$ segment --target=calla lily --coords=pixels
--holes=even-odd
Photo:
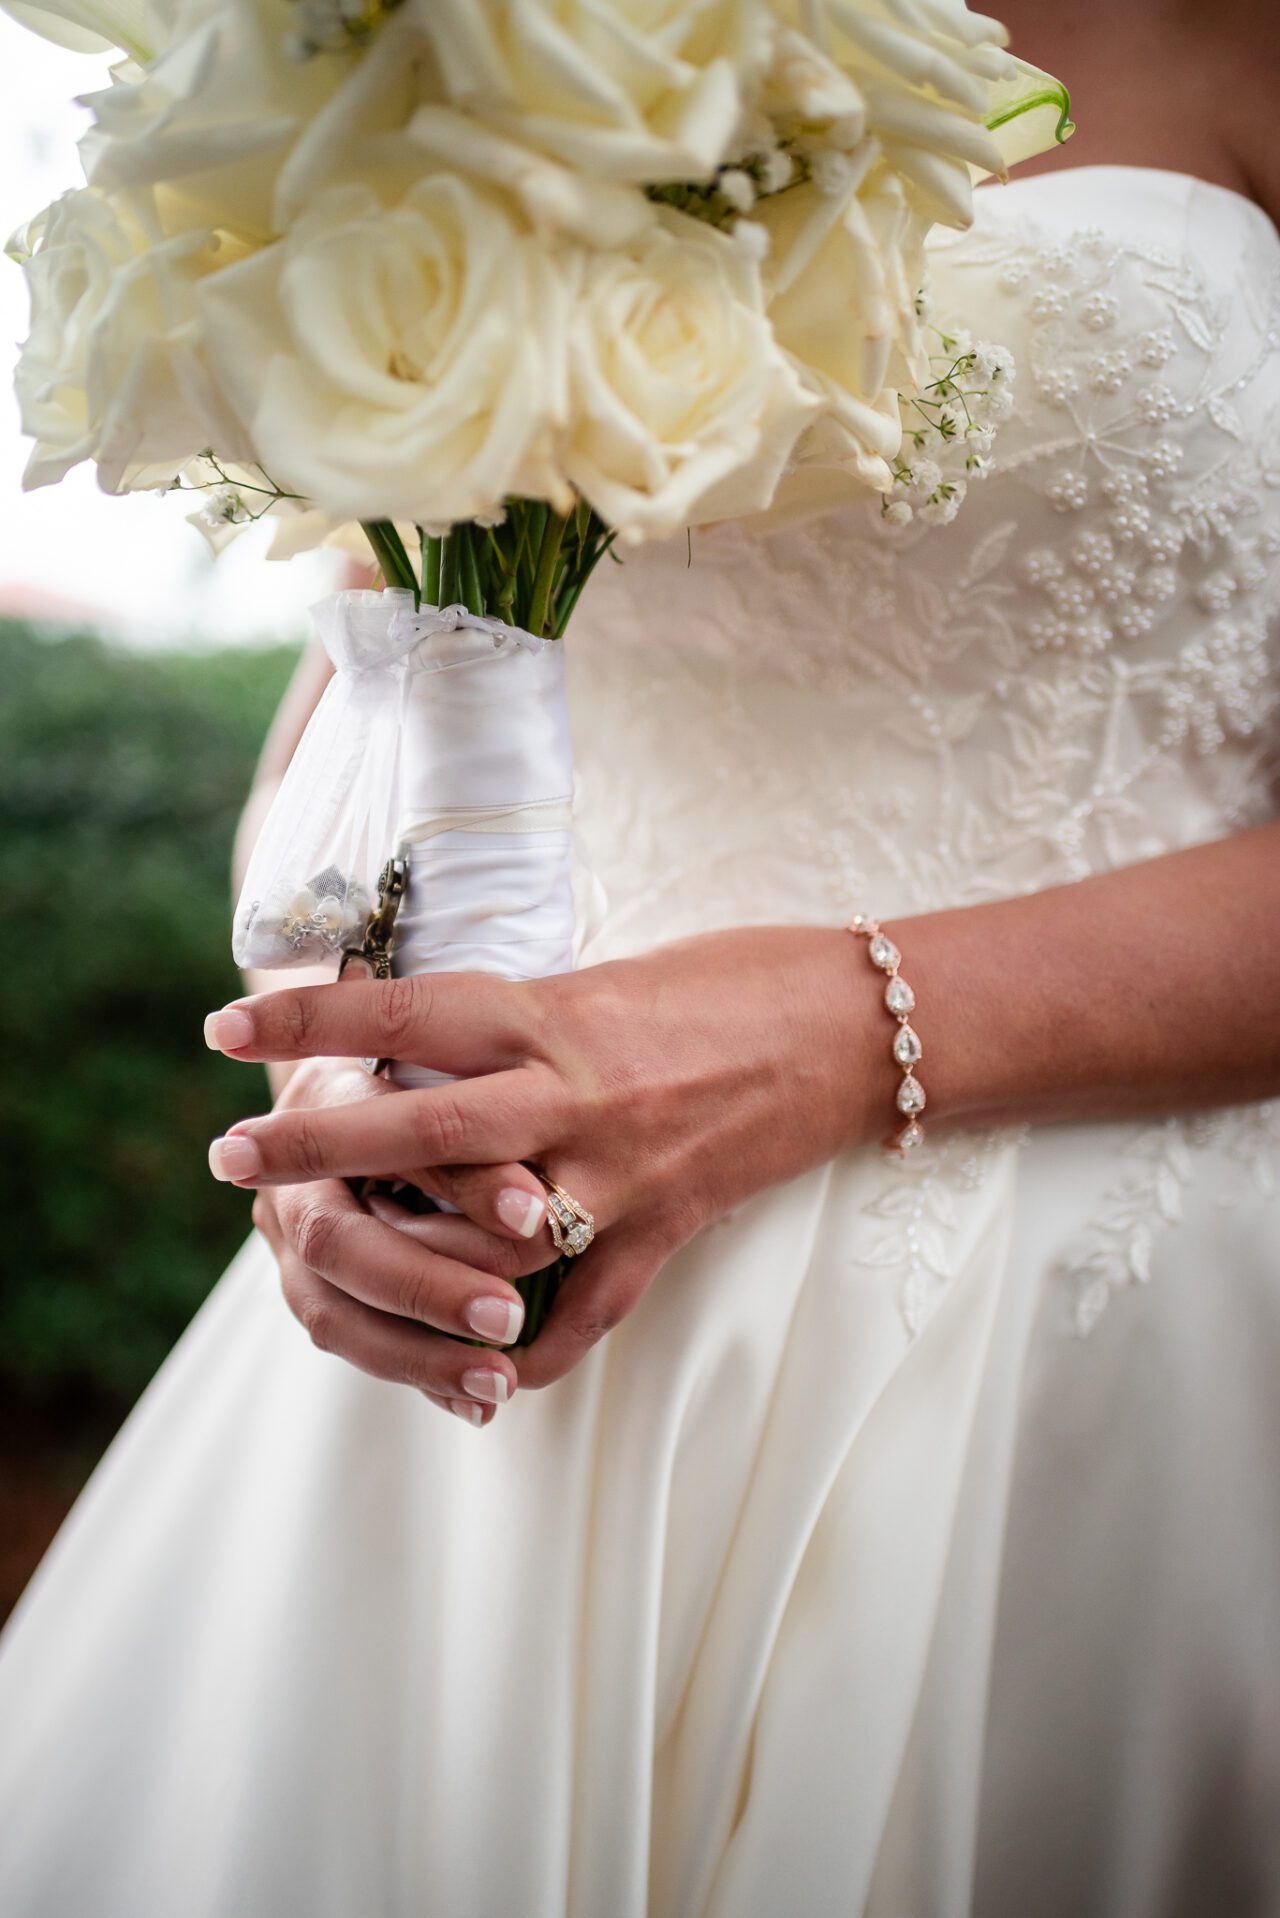
[[[983,121],[998,149],[1006,169],[1066,141],[1075,130],[1070,114],[1070,98],[1067,88],[1057,79],[1015,56],[1011,61],[1016,71],[991,85]],[[981,169],[975,177],[987,177]]]

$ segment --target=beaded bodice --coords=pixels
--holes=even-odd
[[[1280,236],[1262,211],[1231,191],[1153,169],[1088,167],[981,190],[972,231],[934,235],[930,268],[935,311],[1014,351],[1016,412],[998,436],[993,464],[952,524],[887,527],[875,506],[856,506],[790,525],[726,526],[634,553],[593,580],[568,645],[583,834],[612,906],[600,955],[714,925],[765,919],[830,920],[860,902],[887,916],[1040,888],[1219,835],[1273,813],[1280,713]]]

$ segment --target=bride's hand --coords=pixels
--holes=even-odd
[[[323,1274],[323,1293],[291,1269],[296,1311],[323,1327],[322,1343],[367,1368],[420,1383],[427,1354],[439,1373],[450,1352],[450,1394],[476,1356],[403,1320],[442,1325],[440,1297],[511,1292],[493,1283],[537,1271],[555,1256],[545,1225],[526,1239],[497,1210],[501,1192],[541,1192],[521,1160],[533,1160],[595,1215],[596,1241],[572,1266],[536,1343],[514,1355],[485,1355],[506,1384],[544,1385],[566,1374],[635,1304],[664,1261],[700,1228],[752,1194],[888,1130],[896,1082],[876,977],[849,933],[822,929],[759,928],[698,936],[636,958],[520,985],[462,974],[279,991],[239,1002],[210,1021],[210,1041],[237,1059],[267,1061],[382,1055],[460,1076],[432,1090],[386,1090],[374,1099],[309,1102],[304,1088],[267,1117],[239,1122],[210,1155],[216,1173],[240,1185],[292,1191],[275,1209],[293,1219],[289,1242],[306,1272]],[[457,1205],[462,1215],[417,1217],[375,1198],[368,1214],[335,1181],[425,1166],[412,1180]],[[347,1256],[372,1251],[375,1229],[383,1268],[354,1283]],[[301,1191],[324,1194],[325,1215],[305,1211]],[[313,1221],[299,1250],[298,1218]]]
[[[374,1375],[417,1386],[432,1402],[476,1425],[489,1422],[516,1382],[510,1361],[426,1328],[505,1343],[517,1334],[523,1309],[519,1294],[505,1283],[422,1250],[370,1212],[341,1178],[264,1185],[255,1198],[253,1220],[276,1254],[285,1301],[319,1347],[336,1352]],[[353,1059],[309,1058],[298,1064],[275,1103],[277,1115],[357,1106],[395,1094],[385,1079],[370,1077]],[[417,1181],[439,1198],[466,1198],[476,1211],[489,1217],[496,1196],[487,1167],[467,1174],[425,1174]],[[517,1166],[492,1221],[498,1232],[512,1231],[533,1206],[535,1228],[545,1215],[537,1180]]]

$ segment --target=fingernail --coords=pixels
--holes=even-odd
[[[546,1205],[541,1197],[518,1188],[507,1188],[500,1191],[494,1207],[501,1222],[524,1238],[531,1238],[541,1228],[546,1216]]]
[[[471,1397],[497,1404],[505,1403],[510,1395],[507,1377],[501,1372],[486,1368],[470,1368],[462,1373],[461,1381],[463,1388]]]
[[[251,1015],[242,1010],[232,1008],[210,1013],[204,1021],[204,1036],[206,1045],[211,1049],[225,1052],[242,1048],[251,1043],[253,1036],[253,1023]]]
[[[524,1306],[519,1303],[513,1303],[499,1297],[482,1297],[472,1301],[466,1311],[467,1322],[480,1336],[501,1344],[512,1343],[520,1331],[524,1316]]]
[[[473,1426],[479,1426],[483,1421],[483,1411],[479,1405],[469,1405],[461,1401],[450,1401],[450,1410]]]
[[[261,1171],[262,1160],[260,1151],[250,1138],[242,1136],[216,1138],[209,1147],[209,1167],[214,1178],[223,1182],[234,1182],[254,1178]]]

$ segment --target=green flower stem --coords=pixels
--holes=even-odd
[[[517,604],[526,616],[522,622],[528,630],[527,615],[532,599],[539,555],[549,516],[549,509],[544,502],[536,501],[530,503],[522,515],[524,522],[524,534],[521,546],[521,563],[517,588]]]
[[[527,630],[537,636],[547,636],[557,570],[561,547],[568,522],[562,515],[549,512],[543,532],[528,614]]]
[[[460,602],[478,616],[493,615],[547,639],[561,639],[594,566],[613,548],[614,535],[585,502],[579,502],[568,516],[558,515],[540,500],[513,499],[506,502],[505,515],[496,527],[462,522],[438,537],[418,528],[421,573],[417,570],[393,521],[364,521],[364,530],[386,586],[413,592],[416,604],[447,605]]]
[[[453,528],[442,537],[437,604],[442,607],[458,602],[458,550],[457,529]]]
[[[483,614],[492,603],[487,597],[481,581],[476,541],[483,536],[481,529],[469,525],[458,529],[458,536],[461,542],[460,576],[462,585],[463,600],[471,613],[478,615]]]
[[[410,590],[418,599],[418,582],[404,545],[393,523],[389,521],[361,522],[387,586]]]
[[[442,541],[440,537],[429,535],[420,530],[422,596],[425,604],[439,606]]]

